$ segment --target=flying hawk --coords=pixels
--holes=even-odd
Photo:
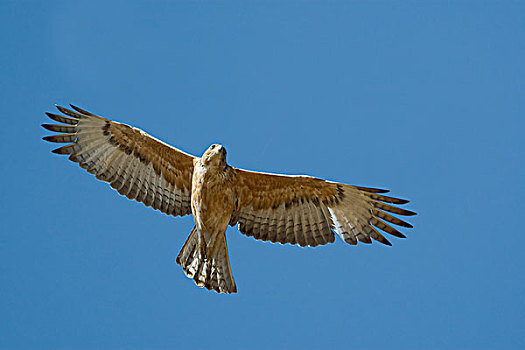
[[[192,156],[157,139],[134,127],[107,119],[71,105],[72,110],[56,106],[63,115],[46,113],[48,117],[62,124],[42,124],[45,129],[62,134],[43,137],[45,141],[68,144],[52,151],[58,154],[64,154],[98,179],[107,182],[121,194],[169,215],[178,216],[193,214],[195,224],[176,259],[188,277],[193,279],[197,285],[221,293],[233,293],[237,291],[230,266],[226,241],[226,227],[238,224],[238,228],[243,234],[265,241],[313,246],[335,242],[334,230],[345,243],[355,245],[359,242],[371,243],[373,239],[386,245],[392,245],[377,229],[401,238],[406,237],[388,223],[410,228],[410,224],[390,214],[409,216],[417,214],[393,205],[406,204],[407,200],[382,195],[388,190],[356,186],[328,181],[316,177],[281,175],[243,170],[227,165],[225,148],[221,145],[211,145],[201,157]]]

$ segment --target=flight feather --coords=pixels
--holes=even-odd
[[[42,124],[45,129],[62,134],[43,137],[45,141],[68,144],[53,150],[54,153],[69,155],[69,159],[96,176],[97,179],[107,182],[122,195],[136,200],[170,215],[179,216],[191,214],[191,186],[194,157],[163,142],[134,127],[98,116],[75,106],[69,109],[57,105],[57,109],[64,115],[50,113],[46,113],[49,118],[63,124]]]

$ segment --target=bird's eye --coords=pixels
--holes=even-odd
[[[215,147],[215,145],[213,145],[212,144],[211,149],[214,149]]]

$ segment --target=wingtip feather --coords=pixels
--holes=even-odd
[[[418,215],[418,214],[419,213],[408,210],[405,209],[406,214],[403,215],[409,216],[413,216]]]
[[[55,104],[55,106],[57,109],[58,110],[62,113],[67,114],[65,115],[69,115],[68,113],[68,109],[57,104]]]
[[[51,128],[51,124],[41,124],[41,127],[45,128],[44,129],[52,131],[50,128]]]
[[[362,191],[374,193],[386,193],[390,192],[390,190],[377,188],[373,188],[360,186],[356,186],[356,188]]]
[[[82,118],[80,119],[87,118],[85,117],[87,116],[82,113],[77,112],[73,111],[61,106],[57,105],[54,106],[62,113],[68,116],[76,118]]]
[[[377,201],[380,201],[388,203],[397,204],[406,204],[410,202],[409,200],[405,199],[398,198],[394,197],[386,196],[378,194],[369,194],[369,197]]]
[[[61,154],[66,154],[68,153],[64,153],[63,149],[62,148],[62,147],[54,149],[51,152],[53,153],[63,155]]]
[[[93,116],[94,114],[79,107],[72,104],[69,104],[71,108],[72,108],[76,111],[80,113]]]
[[[379,240],[377,241],[383,244],[388,246],[392,246],[392,243],[385,238],[383,236],[384,240]]]
[[[73,148],[74,144],[69,144],[52,150],[51,152],[56,154],[65,155],[70,154],[73,152]]]

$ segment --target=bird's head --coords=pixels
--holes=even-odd
[[[227,154],[226,150],[222,145],[218,144],[213,144],[205,151],[202,157],[202,161],[204,165],[209,165],[222,166],[226,165],[226,154]]]

